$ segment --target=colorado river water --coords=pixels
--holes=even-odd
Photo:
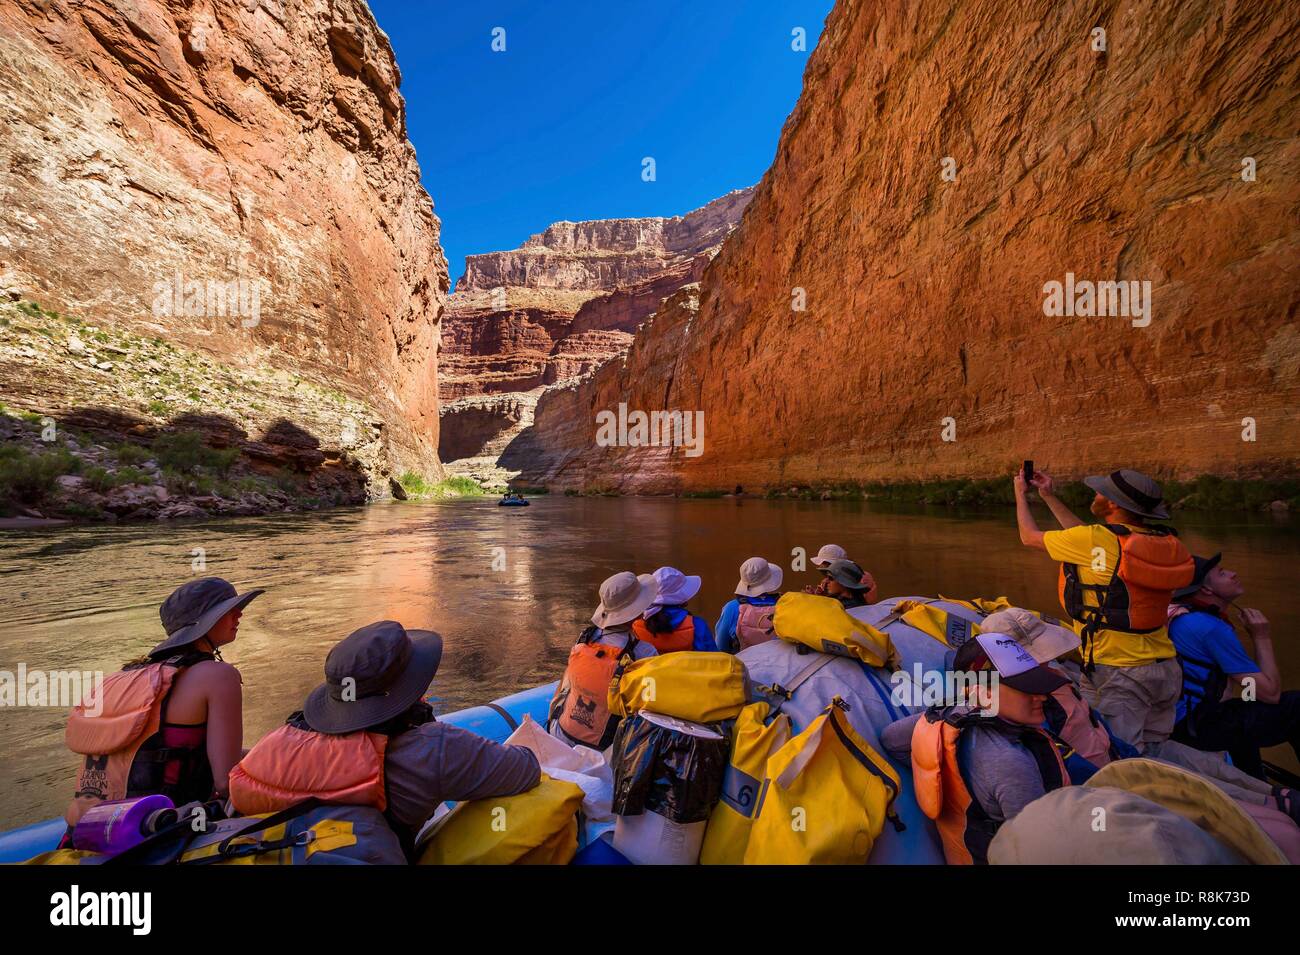
[[[245,746],[282,722],[320,679],[328,647],[357,627],[386,617],[444,634],[444,659],[432,689],[440,711],[454,710],[558,678],[574,639],[594,609],[599,581],[619,569],[648,572],[665,562],[704,577],[704,589],[692,605],[712,622],[734,588],[741,560],[758,553],[785,566],[788,590],[816,580],[814,573],[790,571],[792,549],[839,543],[876,575],[881,595],[1008,596],[1013,602],[1049,612],[1057,610],[1054,563],[1020,546],[1011,509],[964,515],[941,509],[886,511],[861,502],[540,497],[528,508],[498,508],[493,500],[381,505],[363,509],[176,525],[86,526],[0,532],[0,670],[67,669],[111,672],[163,639],[157,606],[173,588],[193,576],[224,575],[241,590],[256,586],[268,590],[245,611],[238,640],[224,654],[243,673]],[[1300,538],[1295,521],[1251,514],[1221,517],[1189,515],[1178,521],[1183,538],[1197,554],[1221,549],[1249,588],[1242,605],[1258,607],[1270,618],[1285,683],[1300,686],[1297,591],[1300,580]],[[59,815],[69,799],[75,762],[63,747],[64,709],[4,707],[0,709],[0,830]],[[1270,757],[1295,769],[1291,753],[1278,749]],[[200,548],[207,570],[192,569]]]

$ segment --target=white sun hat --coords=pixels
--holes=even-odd
[[[737,595],[753,597],[776,591],[780,588],[783,580],[783,571],[781,567],[760,557],[752,557],[745,561],[740,567],[740,580],[735,591]]]

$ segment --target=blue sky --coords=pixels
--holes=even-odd
[[[756,184],[772,161],[781,129],[800,92],[807,57],[815,45],[833,0],[756,0],[745,2],[656,0],[491,2],[436,0],[370,0],[379,23],[392,40],[402,74],[410,137],[416,148],[426,188],[434,199],[453,282],[461,275],[466,254],[512,248],[553,221],[682,214],[730,190]],[[792,30],[805,29],[807,52],[792,51]],[[642,181],[642,159],[654,157],[656,182]],[[492,51],[493,29],[505,29],[505,52]]]

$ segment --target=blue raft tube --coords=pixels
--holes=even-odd
[[[547,718],[549,704],[558,683],[554,682],[504,697],[494,702],[438,716],[440,722],[460,727],[499,743],[504,742],[522,722],[525,715],[531,716],[534,721],[544,724]],[[11,864],[25,861],[57,847],[66,829],[66,824],[61,817],[0,833],[0,864]]]

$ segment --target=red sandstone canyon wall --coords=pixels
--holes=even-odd
[[[574,385],[544,393],[536,410],[525,480],[563,487],[663,492],[1010,474],[1023,457],[1066,475],[1130,465],[1170,476],[1295,474],[1300,456],[1300,137],[1300,23],[1283,3],[1225,4],[1199,0],[1159,0],[1136,6],[1057,0],[839,1],[807,66],[801,98],[784,127],[777,154],[742,221],[704,273],[697,297],[679,292],[638,334],[628,355]],[[595,415],[624,401],[631,409],[703,411],[704,453],[688,457],[680,447],[597,447]],[[1067,283],[1067,272],[1077,280],[1151,283],[1149,324],[1142,317],[1044,314],[1049,282]]]
[[[2,0],[0,12],[0,283],[6,293],[94,322],[198,349],[234,369],[300,378],[342,393],[367,438],[377,434],[377,467],[397,473],[408,467],[439,474],[436,360],[440,320],[449,285],[438,225],[407,137],[399,71],[389,42],[362,0],[195,0]],[[167,308],[178,276],[181,284],[258,283],[258,315],[207,300],[206,309]],[[332,411],[296,421],[329,445],[340,425]],[[33,373],[26,404],[55,412],[53,398],[42,407],[41,376]],[[259,412],[249,400],[237,425],[256,432]],[[62,398],[76,402],[75,380],[61,382]],[[179,399],[175,413],[195,410]]]

